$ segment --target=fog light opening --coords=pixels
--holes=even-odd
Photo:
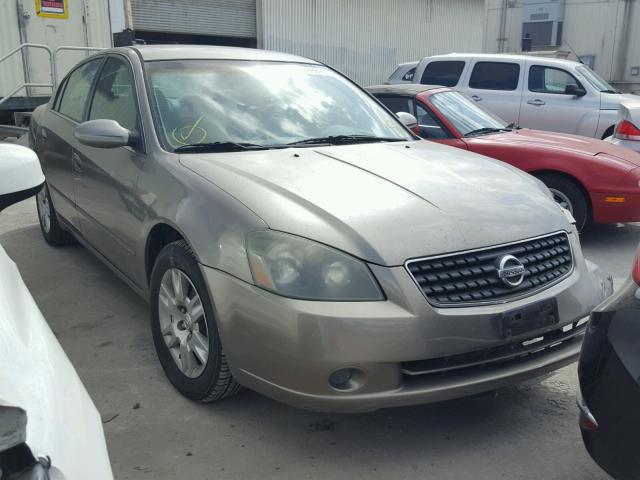
[[[365,382],[365,375],[363,371],[355,368],[345,368],[334,371],[329,377],[328,381],[330,386],[334,389],[343,392],[352,392],[362,387]]]

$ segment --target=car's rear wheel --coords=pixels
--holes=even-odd
[[[576,221],[576,226],[578,231],[582,231],[589,222],[589,206],[587,198],[580,187],[576,183],[571,180],[559,175],[549,174],[539,175],[539,178],[549,189],[553,195],[555,201],[564,208],[571,212]]]
[[[151,326],[155,347],[162,366],[170,382],[185,396],[196,401],[210,402],[222,399],[238,392],[242,388],[232,377],[220,339],[212,303],[205,281],[189,244],[184,239],[169,244],[162,249],[157,258],[151,277]]]
[[[52,202],[47,184],[45,183],[36,197],[37,210],[38,214],[39,222],[42,234],[47,243],[53,246],[61,246],[70,245],[76,243],[75,237],[61,226],[59,219]]]

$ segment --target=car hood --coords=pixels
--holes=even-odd
[[[27,416],[26,441],[35,457],[51,457],[52,478],[64,478],[70,480],[91,478],[100,480],[113,479],[100,417],[88,394],[71,364],[42,315],[22,280],[15,265],[0,246],[0,354],[0,411],[4,407],[17,407],[4,412],[25,411]],[[18,422],[6,438],[0,435],[0,451],[11,446],[11,440],[24,441],[24,422]]]
[[[528,149],[535,148],[542,150],[552,150],[556,152],[564,152],[574,155],[596,156],[602,154],[613,157],[612,161],[618,161],[628,169],[640,166],[640,154],[625,148],[617,146],[599,139],[568,134],[543,131],[524,128],[507,132],[463,139],[471,145],[475,143],[480,144],[493,144],[497,146],[514,146]]]
[[[601,92],[601,110],[610,110],[612,109],[617,110],[619,105],[624,102],[636,103],[640,102],[640,96],[632,94],[618,94]]]
[[[559,207],[549,198],[547,189],[538,180],[506,164],[475,154],[425,141],[394,143],[382,143],[217,154],[182,154],[180,160],[183,165],[219,186],[256,213],[273,229],[300,235],[338,248],[370,262],[385,265],[401,265],[409,258],[493,245],[571,228]]]

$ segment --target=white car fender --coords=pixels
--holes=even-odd
[[[18,407],[27,413],[26,442],[35,457],[50,458],[52,467],[49,473],[52,479],[63,478],[69,480],[105,480],[113,478],[100,417],[88,394],[73,367],[41,313],[23,281],[15,264],[0,246],[0,355],[0,406]]]

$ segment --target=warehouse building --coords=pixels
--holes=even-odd
[[[574,59],[579,58],[593,68],[602,77],[624,91],[640,90],[640,1],[636,0],[486,0],[486,14],[483,52],[521,52],[523,38],[529,38],[533,52],[545,52]]]
[[[241,46],[253,46],[303,55],[327,63],[363,84],[381,83],[398,63],[414,60],[427,55],[452,51],[479,51],[482,47],[484,30],[485,0],[195,0],[187,2],[179,0],[111,0],[112,24],[115,32],[131,29],[120,36],[116,35],[116,41],[128,42],[134,38],[145,42],[211,43]]]

